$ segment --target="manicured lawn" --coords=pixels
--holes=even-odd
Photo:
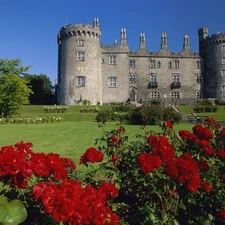
[[[32,149],[36,152],[43,152],[47,153],[51,152],[60,154],[64,157],[69,157],[79,164],[79,159],[86,149],[92,146],[94,146],[96,138],[102,137],[103,132],[102,128],[98,128],[97,123],[88,121],[75,121],[73,122],[50,123],[46,124],[8,124],[0,125],[0,146],[9,145],[14,144],[20,141],[30,142],[34,145]],[[126,134],[129,138],[129,140],[136,140],[135,135],[138,134],[144,134],[144,132],[139,125],[133,125],[125,124]],[[194,124],[181,124],[173,126],[176,131],[182,129],[187,129],[191,130]],[[104,127],[104,131],[110,131],[117,128],[117,122],[108,122]],[[147,130],[153,130],[156,132],[161,132],[161,128],[158,126],[147,126]]]

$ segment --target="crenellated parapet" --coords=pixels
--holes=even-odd
[[[58,42],[60,45],[60,43],[63,39],[75,36],[83,36],[98,39],[100,39],[101,35],[101,31],[98,25],[98,21],[97,18],[95,18],[93,26],[90,24],[85,24],[83,25],[82,23],[78,24],[73,24],[75,25],[70,24],[63,27],[62,27],[58,33]]]

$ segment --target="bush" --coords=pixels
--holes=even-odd
[[[177,113],[171,108],[164,108],[160,105],[145,104],[141,106],[136,108],[132,114],[130,118],[131,123],[142,125],[155,125],[160,124],[162,120],[170,120],[174,123],[177,123],[181,121],[181,115],[180,115]]]

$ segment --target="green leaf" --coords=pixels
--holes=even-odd
[[[6,196],[2,196],[1,198],[0,196],[0,205],[3,205],[8,203],[8,200]]]
[[[23,222],[27,217],[27,212],[24,206],[21,202],[21,201],[15,199],[3,205],[0,205],[0,221],[1,225],[16,225]]]
[[[186,206],[182,203],[180,203],[179,207],[184,210],[186,210]]]

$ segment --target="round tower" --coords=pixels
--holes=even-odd
[[[93,26],[89,24],[81,25],[83,24],[67,25],[61,28],[58,34],[58,103],[61,104],[72,105],[79,104],[86,100],[90,102],[93,105],[98,103],[102,103],[102,88],[101,65],[101,55],[100,40],[101,32],[99,27],[99,23],[97,17],[94,20]]]
[[[203,96],[205,98],[215,98],[225,100],[225,34],[220,33],[212,35],[213,36],[208,36],[208,29],[206,28],[202,28],[200,29],[199,30],[199,43],[200,55],[203,60],[203,66],[202,70],[203,74],[203,83],[204,81]]]

